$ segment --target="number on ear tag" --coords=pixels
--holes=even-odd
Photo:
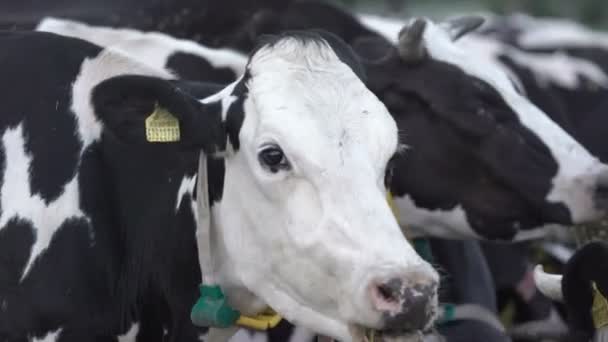
[[[180,140],[180,128],[178,119],[165,109],[161,107],[157,104],[153,113],[145,119],[146,139],[150,142],[176,142]]]

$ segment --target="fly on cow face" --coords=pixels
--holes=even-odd
[[[407,156],[397,161],[397,172],[410,175],[406,177],[396,177],[391,186],[394,193],[401,197],[396,202],[409,209],[402,223],[421,226],[439,235],[478,235],[488,238],[512,238],[520,228],[537,227],[545,223],[569,223],[594,219],[605,212],[597,192],[605,186],[600,176],[607,168],[597,160],[517,91],[505,73],[493,62],[461,49],[453,42],[476,25],[462,25],[454,21],[436,25],[427,20],[418,19],[403,29],[398,38],[397,47],[373,39],[361,40],[355,48],[367,61],[370,88],[381,98],[404,131],[410,150]],[[439,214],[443,215],[449,210],[453,217],[447,226],[445,220],[437,219]]]

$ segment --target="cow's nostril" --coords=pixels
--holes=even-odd
[[[388,311],[395,312],[400,310],[401,306],[401,290],[403,283],[401,279],[391,279],[389,281],[372,285],[371,292],[371,298],[374,308],[380,311]]]
[[[398,301],[397,296],[395,292],[392,288],[387,285],[383,284],[379,285],[378,285],[377,289],[382,299],[383,299],[388,302],[396,302]]]

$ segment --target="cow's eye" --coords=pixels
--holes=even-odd
[[[289,163],[280,147],[276,145],[269,145],[262,148],[258,155],[258,158],[261,165],[269,170],[274,173],[278,172],[280,170],[286,170],[290,168]]]

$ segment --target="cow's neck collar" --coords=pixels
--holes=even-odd
[[[216,266],[212,241],[213,228],[211,224],[211,205],[209,199],[208,185],[207,156],[202,152],[199,157],[197,190],[197,213],[198,217],[197,238],[200,265],[202,273],[202,283],[200,287],[200,298],[194,306],[191,313],[191,320],[195,325],[213,328],[226,328],[237,325],[258,330],[266,330],[275,326],[281,321],[281,317],[272,310],[268,309],[253,317],[242,315],[236,310],[230,306],[218,281]]]

